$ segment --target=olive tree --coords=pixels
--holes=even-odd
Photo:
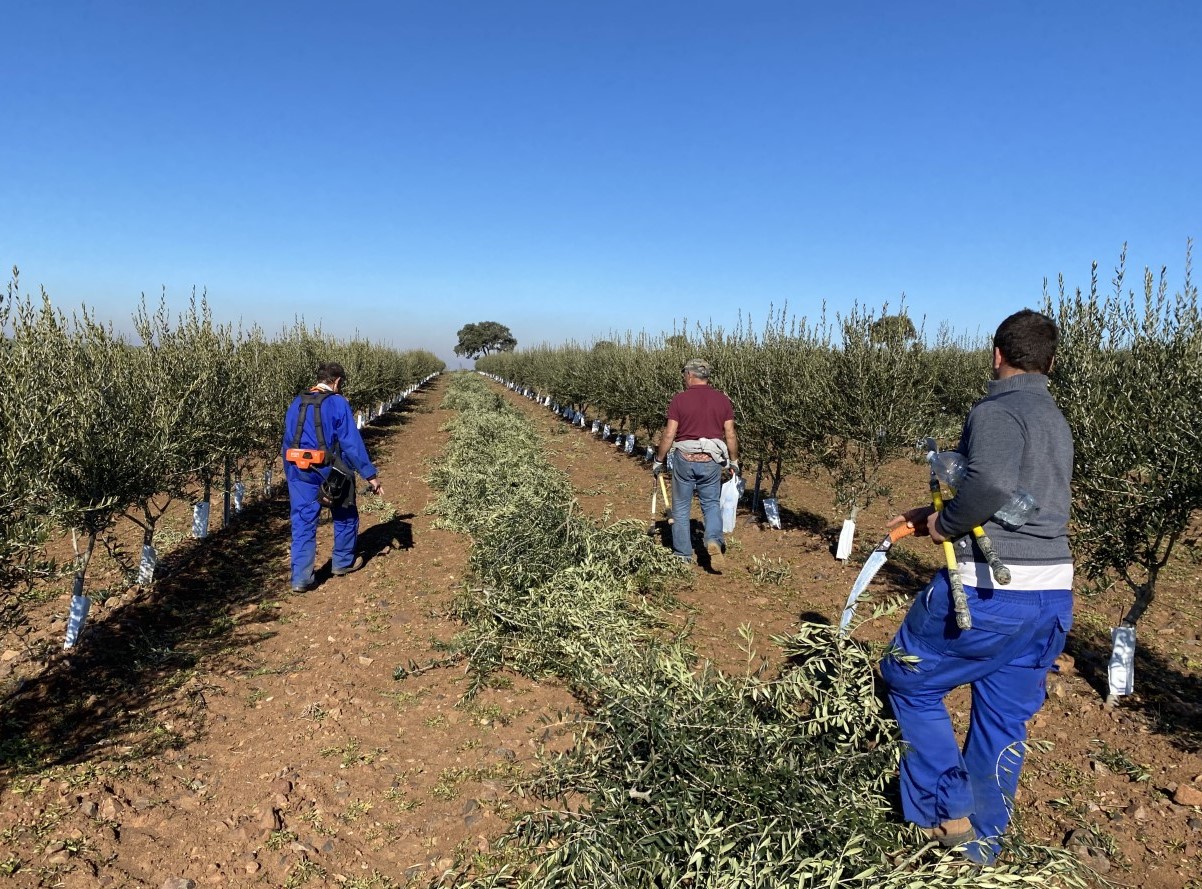
[[[1067,294],[1062,276],[1056,300],[1046,297],[1046,310],[1057,318],[1062,335],[1051,379],[1054,392],[1073,432],[1075,447],[1073,514],[1076,560],[1087,578],[1100,587],[1122,582],[1134,598],[1121,623],[1132,628],[1155,598],[1157,580],[1202,501],[1202,342],[1197,289],[1191,278],[1190,252],[1187,248],[1183,288],[1170,295],[1165,268],[1157,275],[1145,268],[1141,293],[1125,288],[1125,247],[1115,271],[1110,294],[1100,295],[1095,262],[1089,292]]]
[[[6,470],[0,474],[0,579],[23,572],[55,515],[48,508],[47,479],[62,463],[66,454],[66,439],[58,432],[73,414],[73,402],[79,393],[63,384],[61,318],[40,311],[34,302],[19,295],[19,270],[14,266],[6,294],[0,294],[0,364],[5,370],[5,383],[0,389],[0,457]]]
[[[814,456],[818,465],[828,474],[833,485],[836,507],[846,511],[853,522],[859,510],[888,492],[881,480],[881,470],[886,462],[913,451],[917,439],[930,431],[935,400],[931,363],[926,360],[926,347],[921,336],[907,340],[898,336],[884,341],[873,330],[878,320],[872,311],[857,305],[845,316],[836,316],[838,342],[830,342],[824,365],[814,370],[814,379],[820,381],[822,441]]]

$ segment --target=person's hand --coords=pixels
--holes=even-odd
[[[728,463],[730,469],[733,474],[737,476],[741,476],[741,468],[739,462],[736,460],[730,460]]]
[[[657,477],[661,475],[664,470],[665,466],[664,462],[659,460],[653,461],[652,472],[653,477]]]
[[[939,512],[934,512],[929,519],[927,523],[928,532],[933,542],[941,544],[952,539],[944,535],[939,527],[938,521],[940,514]]]
[[[374,477],[366,481],[373,494],[378,496],[382,495],[383,489],[378,477]]]
[[[911,509],[890,519],[887,523],[887,528],[893,528],[903,523],[914,530],[915,536],[926,536],[930,534],[930,517],[936,513],[933,507],[928,505]]]

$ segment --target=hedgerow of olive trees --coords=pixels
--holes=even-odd
[[[0,556],[4,574],[21,568],[21,554],[31,552],[41,533],[54,524],[70,532],[76,544],[75,589],[80,596],[94,547],[122,513],[143,528],[143,545],[152,545],[157,524],[172,500],[208,491],[221,478],[228,496],[231,475],[254,459],[278,459],[283,412],[291,399],[312,381],[319,359],[343,360],[357,369],[359,389],[348,393],[355,405],[390,403],[404,390],[443,368],[442,362],[428,352],[402,353],[364,341],[341,342],[310,331],[300,322],[273,343],[265,341],[261,331],[214,323],[206,298],[194,294],[186,309],[173,321],[163,300],[153,313],[144,302],[132,320],[137,341],[128,341],[84,307],[69,319],[44,292],[39,300],[19,296],[17,271],[0,305],[1,354],[10,383],[0,393],[0,452],[13,470],[0,479]]]
[[[1125,247],[1114,274],[1112,292],[1099,295],[1096,263],[1088,293],[1067,293],[1062,276],[1056,300],[1047,299],[1047,308],[1058,320],[1062,337],[1051,379],[1055,395],[1072,429],[1075,442],[1073,536],[1077,564],[1088,579],[1103,587],[1119,581],[1131,591],[1134,600],[1122,623],[1133,627],[1155,597],[1157,579],[1202,503],[1202,339],[1197,288],[1192,281],[1188,248],[1182,289],[1170,294],[1166,270],[1144,272],[1142,293],[1125,288]]]
[[[681,385],[680,366],[694,354],[708,359],[714,368],[712,383],[732,395],[745,467],[766,469],[774,496],[786,472],[819,469],[829,474],[835,490],[835,507],[853,515],[882,493],[879,474],[884,463],[910,451],[920,436],[957,434],[966,408],[981,395],[988,372],[988,356],[972,345],[954,341],[944,327],[929,346],[905,315],[876,314],[857,306],[832,329],[823,318],[816,323],[771,309],[761,330],[742,317],[732,332],[711,324],[687,336],[679,331],[655,339],[644,334],[610,338],[590,349],[576,344],[488,356],[477,361],[478,368],[600,417],[615,426],[654,435],[662,428],[666,404]]]

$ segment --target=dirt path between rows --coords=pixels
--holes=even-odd
[[[508,783],[529,769],[545,729],[542,717],[572,705],[567,693],[511,676],[458,709],[465,682],[463,667],[438,668],[397,681],[394,668],[438,659],[437,643],[450,639],[459,626],[442,615],[464,576],[469,540],[435,527],[425,475],[445,446],[447,413],[437,407],[446,384],[442,379],[364,434],[396,517],[364,510],[360,545],[371,557],[363,571],[339,579],[319,570],[320,586],[300,596],[288,591],[287,493],[251,510],[240,526],[213,537],[180,575],[160,582],[154,595],[98,609],[76,656],[52,655],[44,670],[35,664],[62,636],[36,630],[4,645],[16,653],[3,708],[8,771],[0,777],[0,871],[11,886],[161,887],[167,885],[265,886],[340,885],[381,887],[424,882],[487,844],[519,801],[507,791]],[[27,776],[20,773],[18,743],[59,765]],[[333,532],[328,522],[318,530],[319,567],[328,554]],[[59,599],[42,616],[49,625]]]
[[[371,558],[364,570],[296,596],[287,587],[287,493],[253,504],[235,527],[173,553],[181,565],[149,593],[125,592],[98,566],[89,588],[113,587],[70,660],[59,654],[68,581],[55,580],[43,602],[34,591],[0,641],[0,878],[19,887],[346,886],[364,889],[420,884],[487,849],[514,812],[532,804],[509,791],[510,782],[533,769],[538,746],[554,737],[548,723],[575,704],[563,688],[506,675],[467,706],[458,706],[467,682],[461,664],[395,679],[397,666],[429,665],[459,628],[446,611],[464,582],[469,540],[437,527],[425,476],[446,445],[445,376],[365,432],[392,511],[364,502],[362,545]],[[1141,635],[1152,640],[1140,670],[1160,669],[1160,684],[1116,711],[1100,706],[1098,641],[1109,600],[1081,606],[1069,657],[1031,734],[1041,745],[1030,756],[1020,799],[1023,829],[1046,842],[1060,843],[1071,830],[1087,831],[1095,865],[1120,883],[1177,889],[1202,885],[1202,809],[1180,802],[1202,773],[1197,590],[1202,575],[1196,562],[1175,569]],[[835,523],[822,482],[793,477],[782,490],[787,529],[762,531],[741,515],[722,575],[696,568],[691,585],[679,591],[678,621],[690,623],[698,653],[731,672],[779,662],[771,635],[789,633],[800,619],[835,619],[863,555],[843,566],[830,555]],[[645,465],[511,392],[508,396],[542,434],[551,460],[568,473],[584,511],[596,517],[639,519],[656,535],[666,529],[650,515],[651,477]],[[888,566],[877,583],[881,593],[919,590],[934,560],[911,546]],[[875,540],[897,505],[883,501],[861,515],[860,541]],[[890,468],[898,490],[926,487],[910,465]],[[885,640],[897,616],[862,627],[862,638]],[[319,564],[329,553],[329,524],[319,530]],[[739,631],[749,627],[757,654],[748,660]],[[967,701],[951,699],[956,719],[963,724]]]

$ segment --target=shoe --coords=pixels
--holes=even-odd
[[[937,841],[945,848],[953,848],[971,843],[978,838],[969,818],[963,817],[944,822],[936,827],[925,829],[927,836]]]
[[[344,576],[350,573],[357,571],[363,567],[365,563],[364,559],[361,555],[355,557],[351,565],[344,568],[335,568],[331,571],[334,576]]]
[[[316,579],[311,579],[310,581],[302,585],[293,584],[290,590],[294,593],[304,593],[313,590],[316,586]]]
[[[715,541],[711,541],[706,544],[707,553],[709,554],[711,566],[714,570],[720,571],[725,565],[725,557],[721,545]]]

